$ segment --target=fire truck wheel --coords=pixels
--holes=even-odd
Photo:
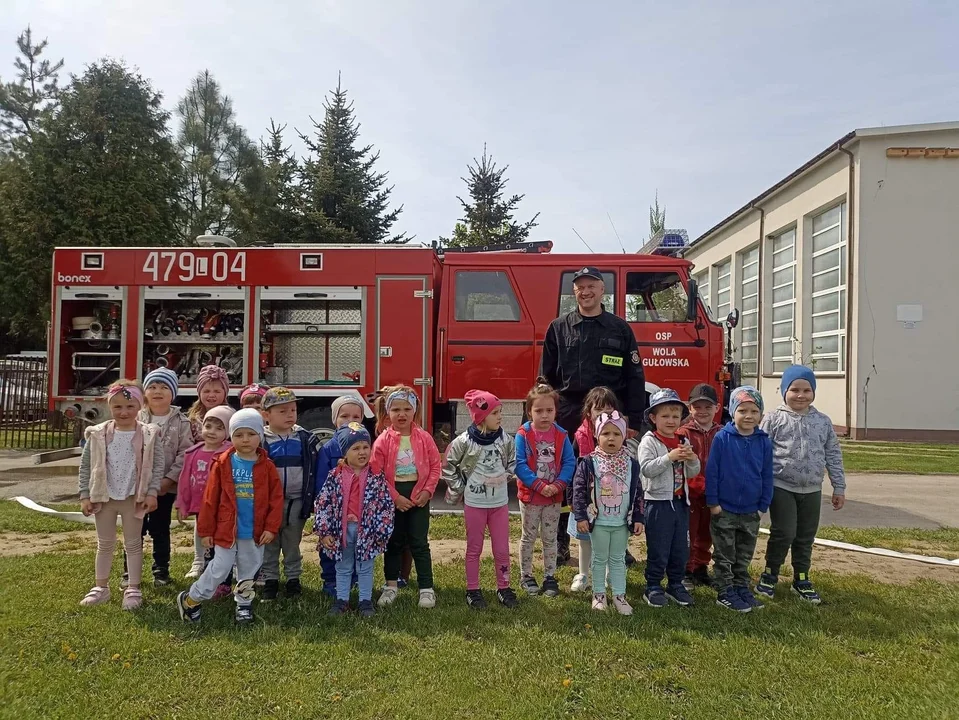
[[[305,411],[300,414],[297,421],[302,427],[310,431],[314,431],[324,429],[328,429],[332,434],[333,428],[331,407],[316,407]]]

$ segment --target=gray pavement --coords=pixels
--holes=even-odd
[[[934,475],[920,476],[881,474],[849,474],[847,478],[847,500],[843,511],[833,511],[830,502],[828,480],[824,486],[822,524],[847,527],[875,527],[936,529],[941,526],[959,527],[959,476]],[[79,457],[41,466],[32,465],[32,454],[14,451],[0,451],[0,499],[23,494],[39,503],[76,502],[77,484],[76,479]],[[439,511],[458,509],[447,505],[440,489],[432,501],[432,508]],[[510,509],[518,510],[515,488],[511,488]]]

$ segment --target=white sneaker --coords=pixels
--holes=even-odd
[[[186,573],[184,577],[188,579],[195,579],[201,576],[203,572],[204,568],[204,564],[202,561],[198,562],[194,561],[192,565],[190,570]]]
[[[594,593],[592,603],[592,609],[598,611],[604,611],[607,609],[606,598],[606,593]]]
[[[385,586],[382,591],[377,603],[379,607],[386,607],[392,604],[397,599],[398,593],[398,588],[393,586]]]
[[[613,599],[613,603],[619,614],[626,616],[632,615],[633,609],[626,599],[626,595],[615,595]]]
[[[571,592],[582,592],[587,590],[589,586],[588,576],[584,574],[576,574],[570,588]]]
[[[418,606],[421,608],[430,609],[435,607],[436,603],[436,596],[433,589],[421,589],[419,592],[419,599]]]

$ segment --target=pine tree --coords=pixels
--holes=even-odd
[[[460,178],[466,183],[470,197],[469,203],[457,195],[465,216],[455,225],[451,238],[440,237],[441,244],[450,247],[478,246],[525,241],[531,229],[537,226],[538,213],[525,223],[518,223],[513,220],[514,212],[525,195],[513,195],[507,200],[502,199],[508,179],[503,176],[510,166],[498,168],[485,145],[481,160],[474,159],[474,165],[467,165],[469,178]]]
[[[380,156],[371,145],[358,146],[360,125],[355,119],[353,106],[339,80],[337,86],[324,103],[324,117],[322,122],[313,121],[313,135],[299,134],[310,153],[303,163],[301,178],[303,201],[303,241],[317,243],[353,243],[406,242],[406,233],[390,237],[391,229],[404,207],[389,210],[389,199],[394,187],[386,185],[387,173],[375,172],[374,167]]]
[[[1,214],[10,221],[13,231],[8,237],[12,281],[18,299],[10,318],[12,331],[41,339],[49,313],[51,251],[58,246],[146,246],[169,245],[176,236],[174,200],[180,166],[167,127],[169,116],[150,83],[117,61],[106,59],[92,65],[62,93],[59,112],[41,120],[24,161],[24,171],[15,174],[10,187],[0,194]]]
[[[256,171],[259,159],[255,146],[236,120],[231,98],[223,94],[219,85],[207,69],[195,77],[185,95],[175,108],[180,121],[177,143],[183,169],[182,185],[178,202],[180,217],[177,225],[181,244],[192,244],[197,235],[206,234],[233,236],[239,233],[234,212],[235,206],[242,203],[245,190],[243,182],[249,173]]]
[[[658,190],[655,196],[654,205],[649,208],[650,239],[653,239],[657,234],[665,229],[666,215],[666,210],[665,206],[661,209],[658,202]]]
[[[0,151],[22,150],[32,139],[39,121],[53,113],[59,96],[58,75],[64,64],[62,59],[53,63],[42,57],[48,43],[47,38],[34,45],[30,26],[16,39],[20,55],[14,61],[18,80],[4,84],[0,82]]]

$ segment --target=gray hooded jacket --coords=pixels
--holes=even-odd
[[[825,473],[828,472],[834,495],[844,495],[846,486],[841,449],[830,418],[811,406],[806,414],[798,414],[784,404],[763,417],[760,426],[772,438],[774,486],[795,493],[806,494],[821,491]]]

